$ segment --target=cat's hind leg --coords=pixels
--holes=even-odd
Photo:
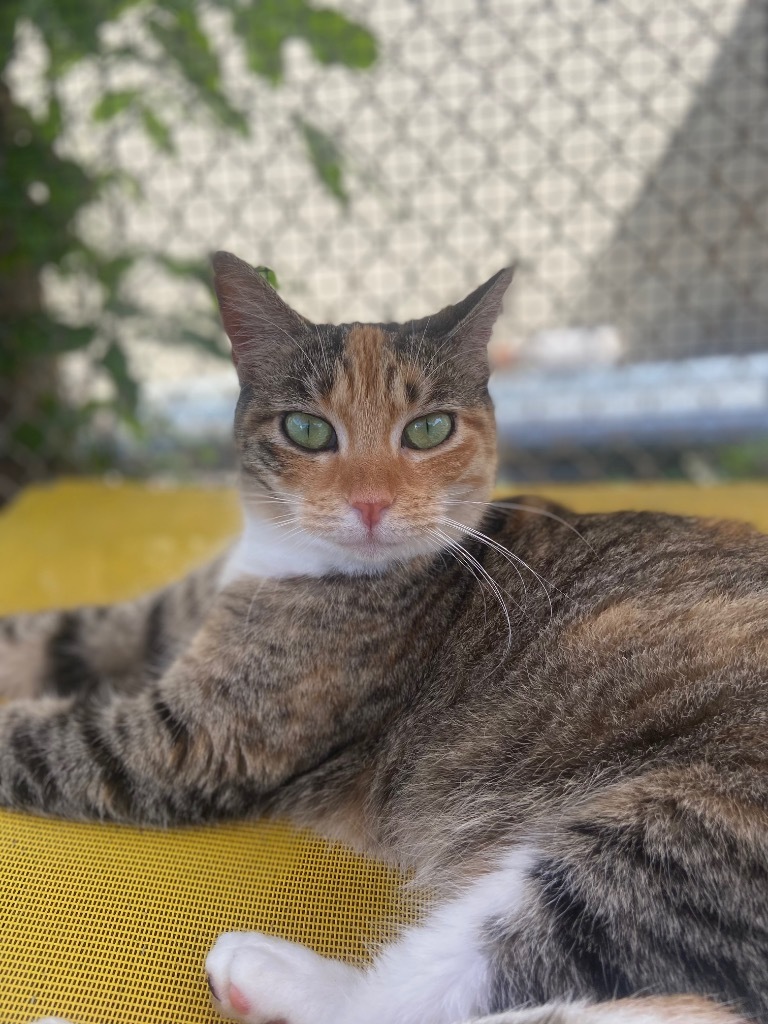
[[[593,1005],[578,1003],[555,1003],[524,1010],[511,1011],[468,1021],[460,1024],[749,1024],[746,1020],[709,1001],[695,997],[675,996],[673,997],[629,999]],[[34,1024],[71,1024],[62,1018],[48,1017],[34,1022]],[[318,1022],[326,1018],[321,1015],[314,1018]],[[293,1018],[288,1018],[287,1024],[292,1024]]]
[[[509,1011],[471,1020],[465,1024],[750,1024],[746,1019],[706,999],[694,996],[672,996],[616,1000],[593,1004],[578,1002],[558,1002],[527,1009]]]

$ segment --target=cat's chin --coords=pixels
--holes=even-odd
[[[404,546],[403,542],[397,541],[371,540],[363,541],[333,542],[344,551],[358,553],[362,556],[375,558],[380,557],[387,557]]]
[[[376,573],[381,572],[394,565],[410,561],[416,558],[435,553],[440,548],[433,539],[415,537],[396,540],[373,539],[362,541],[334,541],[326,543],[337,551],[340,570],[349,573]]]
[[[359,564],[359,571],[379,571],[396,562],[406,560],[414,555],[408,554],[408,546],[401,543],[374,541],[364,542],[334,543],[333,547],[339,552],[339,562],[351,567],[354,572],[354,564]]]

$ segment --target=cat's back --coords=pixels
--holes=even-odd
[[[499,509],[489,519],[490,530],[503,545],[520,556],[534,558],[533,568],[545,578],[545,572],[553,573],[552,586],[567,586],[572,597],[587,599],[600,590],[620,593],[630,586],[637,594],[656,599],[687,593],[687,588],[697,586],[709,591],[752,593],[758,599],[768,597],[768,537],[746,522],[644,511],[580,514],[541,499],[524,496],[510,500],[510,512]]]
[[[491,773],[514,761],[516,774],[529,770],[551,774],[594,770],[596,764],[647,760],[653,751],[688,749],[738,735],[743,746],[755,732],[755,743],[768,717],[768,537],[746,524],[644,512],[580,515],[536,499],[517,498],[509,511],[498,509],[480,527],[492,544],[472,549],[504,598],[506,612],[481,581],[474,582],[474,600],[465,604],[443,647],[443,667],[434,672],[424,718],[424,742],[435,750],[457,749],[456,766],[463,757],[488,765]],[[443,707],[437,723],[434,708]]]
[[[589,680],[588,690],[595,692],[605,672],[611,676],[612,704],[622,703],[622,692],[680,690],[688,694],[704,679],[731,689],[748,686],[761,701],[768,700],[768,537],[744,522],[641,512],[577,515],[561,507],[516,501],[518,509],[497,526],[497,541],[514,556],[511,561],[495,550],[493,572],[507,588],[517,585],[519,602],[515,617],[528,641],[522,659],[529,673],[538,658],[540,675],[552,685],[552,666],[577,689],[579,680]],[[514,673],[517,659],[506,660],[507,676]],[[523,594],[518,573],[529,574]]]
[[[442,663],[432,674],[424,696],[389,735],[380,791],[399,792],[396,802],[409,821],[431,823],[423,843],[447,862],[495,845],[500,833],[519,841],[571,813],[576,805],[640,777],[679,776],[673,787],[697,789],[701,773],[752,794],[768,814],[768,538],[744,524],[636,512],[584,516],[539,503],[488,517],[481,528],[499,548],[488,547],[482,564],[506,598],[509,621],[479,584],[442,649]],[[461,844],[456,841],[456,817],[464,821]],[[421,841],[415,833],[408,840],[416,848]]]
[[[484,667],[497,666],[484,677],[500,684],[528,657],[556,656],[592,661],[598,650],[629,662],[629,651],[665,651],[683,666],[689,656],[715,664],[737,664],[746,657],[756,666],[768,659],[768,537],[744,522],[629,511],[605,514],[576,514],[560,506],[523,496],[495,509],[481,524],[474,552],[502,599],[491,603],[482,577],[474,581],[475,602],[466,604],[460,626],[467,666],[479,657]],[[474,635],[479,642],[465,642]]]

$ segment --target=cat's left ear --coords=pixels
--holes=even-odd
[[[513,278],[515,270],[514,266],[508,266],[499,271],[460,302],[449,308],[453,324],[445,333],[459,346],[469,353],[484,354],[491,337],[494,326],[502,310],[504,296]]]
[[[423,328],[425,334],[433,338],[442,347],[448,341],[454,357],[468,376],[487,379],[489,371],[487,349],[495,323],[502,310],[504,296],[514,276],[514,266],[508,266],[499,271],[460,302],[445,308],[437,314],[414,325],[415,328]],[[418,329],[413,332],[418,336]]]

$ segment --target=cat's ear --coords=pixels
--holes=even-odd
[[[246,367],[263,365],[294,346],[297,337],[306,331],[308,322],[284,302],[260,272],[231,253],[221,251],[213,254],[214,285],[225,330],[231,342],[233,362],[240,376]]]
[[[463,300],[438,314],[438,318],[445,318],[439,327],[440,333],[451,339],[456,347],[466,352],[468,356],[477,355],[484,357],[495,324],[502,310],[504,296],[514,276],[514,266],[508,266],[499,271]]]
[[[460,365],[464,374],[481,382],[487,382],[489,371],[487,347],[495,323],[501,313],[504,296],[514,276],[514,266],[508,266],[499,271],[460,302],[445,308],[435,315],[412,324],[412,335],[416,337],[425,336],[432,339],[447,354],[452,349],[454,361]]]

